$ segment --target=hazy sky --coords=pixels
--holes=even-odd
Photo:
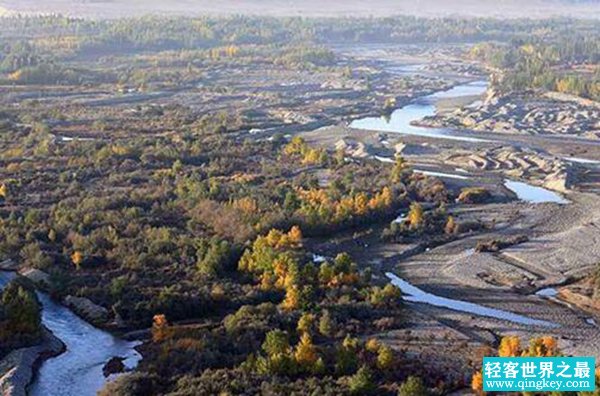
[[[373,16],[406,14],[432,16],[452,15],[520,17],[575,16],[594,18],[600,18],[600,0],[306,0],[302,1],[280,0],[59,0],[0,0],[0,5],[5,11],[59,13],[79,16],[100,17],[115,17],[147,14],[147,13],[193,15],[206,14],[234,14],[241,13],[271,15],[339,16]]]

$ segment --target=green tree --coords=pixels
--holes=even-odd
[[[319,321],[319,333],[325,336],[330,337],[332,336],[335,330],[335,323],[333,319],[329,310],[324,310],[322,315]]]
[[[373,382],[373,375],[371,371],[367,366],[363,365],[349,380],[349,388],[351,393],[355,395],[368,395],[373,393],[375,389],[375,386]]]
[[[398,396],[427,396],[429,393],[421,378],[413,376],[409,376],[407,380],[403,382],[399,389]]]
[[[0,346],[8,345],[19,346],[22,344],[28,344],[38,339],[41,333],[41,321],[40,306],[34,293],[28,290],[14,281],[6,286],[0,298]]]
[[[302,333],[311,333],[315,320],[315,315],[314,315],[310,313],[303,313],[298,322],[297,326],[297,330]]]
[[[405,183],[407,180],[411,173],[410,167],[406,161],[401,155],[397,155],[395,161],[394,165],[391,171],[390,180],[394,183]]]
[[[290,351],[290,346],[287,334],[283,331],[278,329],[274,329],[267,333],[265,340],[262,345],[262,349],[266,352],[269,357],[273,357],[280,354],[288,354]]]

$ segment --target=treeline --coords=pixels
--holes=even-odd
[[[528,40],[514,40],[506,45],[485,43],[475,46],[471,52],[473,56],[483,60],[494,67],[501,69],[503,73],[496,83],[499,88],[505,91],[522,91],[528,89],[536,89],[553,90],[596,100],[600,99],[600,36],[597,31],[588,36],[572,35],[554,40],[543,39],[534,37]]]
[[[241,16],[218,18],[205,17],[201,18],[147,17],[142,18],[95,21],[57,16],[20,17],[4,18],[0,20],[0,45],[2,56],[2,67],[6,70],[8,66],[14,71],[18,67],[31,66],[44,57],[51,56],[64,57],[111,54],[135,51],[156,51],[186,49],[205,49],[233,45],[272,45],[340,43],[435,43],[523,40],[544,34],[544,38],[558,38],[574,31],[584,34],[598,32],[598,22],[566,19],[532,20],[500,20],[488,18],[443,18],[431,19],[414,17],[313,19],[303,18],[276,18]],[[22,43],[13,37],[28,37]]]

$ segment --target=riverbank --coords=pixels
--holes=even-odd
[[[459,112],[455,106],[466,106],[478,98],[471,96],[459,100],[438,95],[437,101],[418,100],[397,110],[388,118],[368,118],[302,135],[313,144],[328,147],[361,147],[361,157],[392,163],[395,154],[401,154],[414,169],[423,170],[442,178],[449,189],[456,192],[465,187],[486,187],[496,198],[494,203],[481,205],[451,205],[447,208],[456,221],[470,220],[485,223],[484,229],[427,249],[414,249],[413,245],[383,243],[379,237],[381,230],[375,227],[360,234],[314,242],[311,248],[315,253],[332,256],[341,251],[349,251],[356,261],[373,269],[375,282],[386,282],[386,272],[395,274],[427,296],[435,296],[431,301],[410,296],[405,299],[410,311],[407,331],[382,333],[378,337],[423,361],[436,361],[436,368],[465,375],[465,384],[474,370],[480,369],[481,348],[496,347],[501,336],[518,335],[525,343],[534,336],[553,335],[565,354],[600,356],[599,310],[593,308],[590,291],[581,291],[577,281],[588,276],[600,260],[600,252],[597,247],[600,201],[595,193],[598,180],[595,160],[600,154],[596,141],[566,134],[562,136],[496,133],[492,130],[454,129],[443,121],[433,126],[419,120],[424,116],[437,114],[436,119]],[[494,252],[476,253],[475,246],[491,240],[505,240],[516,235],[523,235],[529,241]],[[505,312],[539,323],[552,323],[554,326],[539,326],[459,309],[459,307],[482,307],[483,312]],[[560,285],[558,296],[535,295],[536,291]],[[569,157],[584,157],[583,161],[571,161]],[[543,186],[561,193],[542,190],[537,186]],[[465,359],[456,363],[457,353]],[[349,157],[357,151],[345,151]]]
[[[64,306],[54,301],[42,291],[38,291],[37,295],[42,305],[42,323],[45,329],[42,343],[36,346],[13,351],[0,362],[0,389],[12,395],[41,395],[55,394],[79,396],[94,395],[102,388],[108,379],[104,375],[103,366],[115,357],[122,357],[126,370],[132,370],[142,358],[136,349],[140,342],[122,340],[105,331],[95,327]],[[9,282],[15,275],[5,272],[1,283],[2,287]],[[77,372],[77,376],[72,375]]]
[[[26,396],[28,388],[34,380],[37,371],[44,361],[59,355],[65,352],[66,348],[65,344],[44,326],[42,336],[42,341],[37,345],[12,351],[0,361],[0,394],[7,396]]]
[[[39,343],[35,345],[23,348],[15,349],[10,352],[0,360],[0,394],[7,396],[25,396],[27,393],[27,389],[33,381],[38,369],[45,360],[57,356],[65,351],[66,347],[64,343],[58,338],[46,327],[42,325],[42,335]],[[0,263],[0,290],[4,288],[15,277],[16,266],[13,260],[6,260]]]

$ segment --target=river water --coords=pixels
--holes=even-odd
[[[106,382],[102,369],[105,363],[113,357],[117,356],[125,358],[124,363],[128,368],[134,368],[142,357],[134,348],[139,343],[126,341],[120,339],[91,325],[76,315],[69,309],[51,300],[47,294],[38,292],[38,297],[42,305],[42,322],[57,337],[66,345],[66,352],[43,362],[35,379],[29,390],[29,394],[33,396],[46,396],[50,395],[71,396],[81,396],[94,395],[103,387]],[[15,277],[13,273],[0,271],[0,289],[4,288],[9,281]]]
[[[469,302],[442,297],[426,292],[416,287],[392,273],[386,273],[386,276],[390,279],[392,284],[400,289],[404,293],[403,300],[412,302],[428,304],[433,306],[445,308],[461,312],[508,321],[524,325],[546,327],[554,328],[559,326],[557,324],[550,322],[531,318],[507,311],[491,308]]]
[[[430,128],[411,125],[412,122],[420,120],[426,117],[435,115],[436,111],[435,102],[440,99],[469,96],[480,96],[484,94],[488,85],[486,81],[477,81],[456,86],[448,90],[439,92],[416,99],[415,101],[392,112],[389,118],[383,117],[367,117],[355,120],[349,126],[357,129],[374,130],[388,132],[393,132],[403,134],[470,142],[489,142],[492,140],[488,140],[461,135],[454,130],[446,128]]]
[[[460,131],[449,128],[430,128],[411,125],[412,122],[417,121],[425,117],[434,115],[436,111],[435,105],[438,100],[451,98],[483,95],[487,89],[488,85],[486,81],[476,81],[456,86],[448,90],[439,92],[417,99],[412,103],[395,110],[389,118],[383,117],[367,117],[355,120],[349,126],[353,128],[388,132],[470,142],[492,142],[488,140],[461,135]],[[562,204],[570,202],[559,194],[541,187],[537,187],[523,182],[506,180],[504,185],[516,194],[519,199],[527,202],[536,203],[552,202]],[[415,170],[415,172],[433,176],[466,180],[471,178],[463,175],[421,170]],[[394,158],[375,156],[377,160],[387,163],[394,163]],[[570,159],[583,163],[595,163],[595,161],[575,158]]]
[[[505,180],[504,184],[507,188],[515,193],[520,200],[532,203],[542,203],[549,202],[561,204],[566,204],[570,202],[557,193],[541,187],[535,186],[522,182],[509,180]]]

